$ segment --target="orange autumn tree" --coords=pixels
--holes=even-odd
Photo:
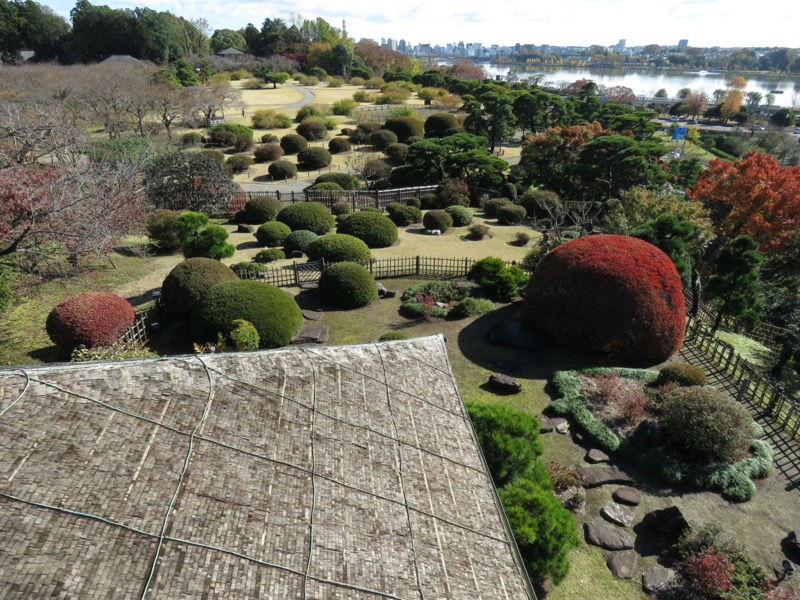
[[[689,192],[690,199],[702,202],[716,215],[721,234],[731,239],[741,235],[750,235],[760,244],[760,252],[767,254],[777,251],[800,226],[800,167],[781,167],[776,159],[766,154],[751,152],[741,161],[734,163],[716,159],[711,162],[708,169],[701,174],[696,184]]]

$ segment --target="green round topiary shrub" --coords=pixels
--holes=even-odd
[[[260,340],[257,329],[251,323],[243,319],[237,319],[232,322],[232,329],[228,332],[223,341],[222,348],[218,346],[217,351],[250,351],[258,349]]]
[[[450,129],[459,127],[458,122],[454,114],[441,112],[430,115],[424,122],[424,133],[426,138],[441,138],[447,136]]]
[[[414,197],[407,199],[406,201],[406,205],[421,209],[421,202],[420,198]]]
[[[319,286],[319,292],[323,300],[338,307],[350,309],[365,306],[377,299],[378,295],[376,282],[370,273],[361,265],[351,262],[339,262],[325,269],[320,277]]]
[[[404,227],[412,224],[421,223],[422,221],[423,215],[420,209],[413,206],[403,206],[388,216],[397,227]]]
[[[337,137],[330,140],[328,144],[328,148],[331,154],[337,154],[351,151],[352,147],[351,143],[345,138]]]
[[[467,318],[472,316],[488,314],[494,310],[494,304],[490,299],[467,297],[458,303],[455,307],[450,310],[449,314],[450,318],[459,319]]]
[[[264,264],[285,259],[286,257],[285,252],[279,248],[268,248],[257,253],[254,258],[254,262]]]
[[[227,167],[234,173],[241,173],[247,171],[255,162],[253,157],[247,154],[236,154],[229,157],[226,162]]]
[[[209,290],[195,306],[192,312],[191,328],[194,341],[202,343],[216,342],[220,333],[225,336],[235,328],[234,321],[241,319],[248,321],[255,327],[260,339],[259,348],[275,348],[287,345],[300,330],[303,323],[303,318],[300,308],[292,297],[275,286],[259,281],[240,280],[222,283]]]
[[[449,214],[443,210],[429,210],[423,217],[423,224],[426,229],[431,230],[439,230],[443,233],[447,231],[453,224],[453,220],[450,214]]]
[[[307,140],[310,141],[317,141],[326,139],[328,133],[324,123],[320,120],[315,118],[308,118],[298,125],[296,129],[297,133]]]
[[[526,210],[522,206],[511,204],[500,206],[497,210],[497,218],[499,223],[507,225],[518,225],[522,223],[526,216]]]
[[[284,151],[279,144],[272,143],[270,144],[264,144],[257,146],[254,150],[255,161],[259,163],[270,162],[280,159],[284,155]]]
[[[357,189],[360,185],[360,180],[356,177],[347,173],[333,172],[323,174],[316,178],[314,184],[328,183],[332,182],[338,184],[342,189],[347,190]]]
[[[486,201],[483,205],[484,215],[489,218],[496,218],[499,208],[503,206],[511,205],[511,202],[505,198],[495,198]]]
[[[420,205],[421,209],[426,210],[431,210],[443,208],[440,200],[436,194],[426,194],[420,197]]]
[[[302,136],[298,134],[287,134],[281,138],[280,145],[286,155],[296,154],[308,146],[307,140]]]
[[[389,202],[384,208],[385,211],[387,215],[391,215],[394,212],[399,209],[403,206],[400,202]]]
[[[674,383],[681,387],[698,386],[703,386],[707,385],[707,376],[704,370],[694,365],[686,363],[676,363],[665,366],[661,369],[657,378],[652,385],[656,388],[666,384]]]
[[[390,131],[386,130],[379,130],[369,134],[369,143],[374,146],[376,150],[380,151],[383,150],[390,145],[398,142],[397,135]]]
[[[232,265],[230,267],[236,274],[238,276],[243,279],[255,279],[257,274],[265,271],[269,268],[264,264],[243,261]]]
[[[262,144],[279,144],[279,137],[274,134],[265,134],[260,137]]]
[[[451,216],[454,227],[462,227],[470,225],[473,219],[471,211],[466,206],[454,205],[445,209],[445,212]]]
[[[282,204],[277,198],[267,197],[256,197],[247,201],[244,208],[246,223],[255,224],[259,224],[274,220],[282,208]]]
[[[262,246],[271,247],[282,247],[285,240],[291,232],[289,226],[284,223],[277,221],[271,221],[261,225],[255,233],[255,237]]]
[[[392,246],[398,239],[397,226],[386,216],[381,213],[363,210],[352,215],[337,226],[337,233],[351,235],[364,241],[369,248],[382,248]]]
[[[335,216],[350,214],[352,212],[350,203],[345,201],[341,201],[334,204],[331,208],[331,213]]]
[[[382,128],[392,132],[397,136],[399,143],[406,143],[409,138],[414,137],[422,137],[424,134],[424,128],[423,121],[415,116],[398,116],[387,119]]]
[[[317,261],[323,259],[328,262],[362,262],[370,259],[371,255],[369,248],[363,241],[355,237],[349,235],[336,233],[321,236],[309,244],[305,253],[311,261]]]
[[[309,245],[318,238],[317,234],[311,231],[305,230],[296,230],[298,231],[291,232],[284,241],[284,252],[288,255],[294,252],[298,251],[305,254]]]
[[[70,352],[81,345],[90,348],[113,345],[121,337],[129,327],[133,326],[136,318],[135,311],[129,302],[118,295],[106,292],[84,292],[70,297],[55,306],[49,314],[46,323],[46,330],[51,340],[58,346]]]
[[[333,228],[335,223],[334,217],[323,204],[314,202],[301,202],[287,206],[276,216],[277,220],[284,223],[289,226],[292,231],[303,230],[309,230],[320,236]]]
[[[297,160],[304,168],[314,170],[323,168],[331,164],[332,160],[332,154],[323,148],[317,147],[312,147],[301,150],[298,154]]]
[[[396,166],[401,166],[406,164],[409,150],[409,145],[402,143],[397,143],[388,145],[383,151],[385,156],[391,165]]]
[[[161,291],[161,306],[168,316],[179,318],[189,314],[194,304],[210,289],[217,284],[238,279],[237,274],[217,260],[202,257],[188,259],[175,266],[163,281]]]
[[[273,180],[278,181],[289,179],[296,176],[297,172],[297,167],[291,162],[284,160],[277,160],[268,166],[268,172]]]

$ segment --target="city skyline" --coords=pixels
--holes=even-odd
[[[113,8],[132,8],[145,6],[154,10],[170,12],[188,19],[205,18],[211,29],[239,29],[251,23],[259,27],[265,18],[289,19],[292,13],[311,19],[321,17],[337,28],[346,20],[348,35],[356,40],[363,38],[378,40],[382,38],[403,39],[412,44],[428,43],[441,46],[459,42],[509,46],[517,43],[556,46],[613,46],[625,38],[628,47],[656,44],[667,46],[677,45],[680,39],[688,39],[692,47],[800,47],[800,39],[794,25],[794,13],[788,0],[778,0],[771,5],[763,27],[754,27],[738,7],[725,0],[680,0],[658,12],[651,9],[645,15],[638,0],[571,0],[547,6],[525,6],[505,0],[493,3],[463,0],[457,5],[416,1],[376,10],[374,3],[355,0],[343,6],[327,6],[313,0],[296,0],[288,12],[284,3],[249,0],[228,4],[203,0],[112,0],[104,3],[98,0],[96,4],[106,4]],[[67,18],[74,5],[74,0],[57,0],[48,4],[55,12]]]

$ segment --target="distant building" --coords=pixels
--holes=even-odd
[[[112,55],[107,58],[98,64],[116,64],[139,65],[144,64],[139,60],[129,55]]]
[[[681,39],[678,44],[678,48],[680,49],[684,49],[688,48],[689,43],[687,39]]]
[[[217,57],[218,56],[225,58],[234,58],[244,56],[245,53],[236,49],[232,47],[229,47],[217,53]]]

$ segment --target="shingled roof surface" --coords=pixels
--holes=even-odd
[[[128,362],[94,363],[0,371],[0,598],[290,598],[513,599],[532,598],[450,369],[443,339],[437,336],[406,341],[343,347],[325,347]]]

